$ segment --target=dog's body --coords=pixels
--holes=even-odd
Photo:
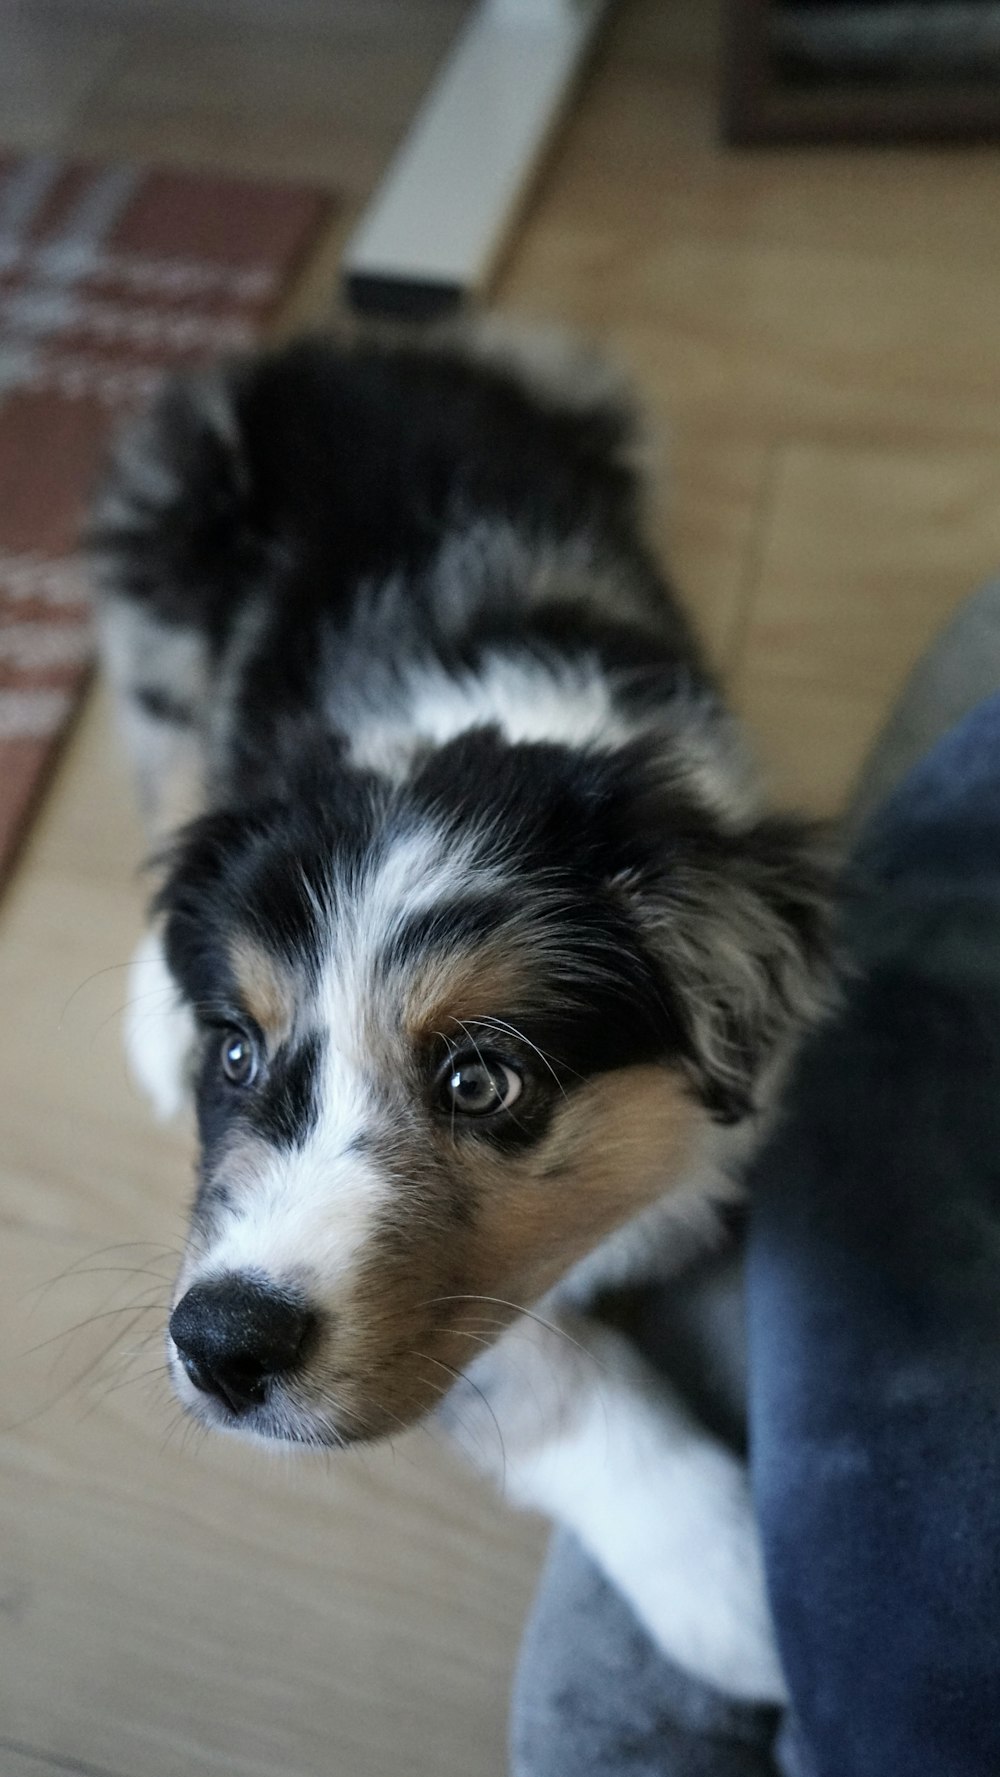
[[[315,343],[174,390],[122,451],[93,525],[106,647],[152,833],[170,842],[129,1033],[134,1066],[164,1110],[193,1090],[203,1146],[199,1186],[170,1328],[169,1363],[182,1400],[206,1422],[262,1435],[331,1445],[378,1435],[421,1416],[518,1313],[556,1289],[671,1265],[717,1236],[728,1152],[745,1140],[796,1032],[822,996],[826,883],[803,831],[760,816],[741,747],[641,536],[631,420],[616,399],[461,348]],[[662,1508],[669,1477],[632,1460],[625,1430],[602,1480],[580,1493],[598,1411],[576,1369],[573,1412],[508,1439],[515,1491],[576,1521],[668,1648],[732,1690],[773,1695],[778,1687],[743,1476],[623,1359],[617,1399],[646,1449],[686,1451],[680,1516]],[[719,1574],[743,1643],[699,1650],[703,1630],[648,1598],[656,1535],[691,1540],[715,1492],[734,1531]],[[550,1368],[569,1350],[526,1320],[505,1339]],[[607,1503],[627,1487],[629,1538]],[[492,1354],[479,1385],[504,1392]]]

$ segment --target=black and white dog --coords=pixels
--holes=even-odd
[[[608,1332],[584,1328],[589,1357],[518,1311],[552,1295],[679,1264],[717,1238],[730,1161],[760,1122],[796,1033],[823,999],[827,874],[804,827],[762,815],[742,747],[642,535],[633,416],[582,367],[526,364],[497,346],[314,340],[173,387],[120,450],[92,526],[106,653],[163,867],[128,1033],[133,1067],[163,1111],[193,1093],[202,1143],[198,1188],[168,1334],[169,1365],[181,1401],[205,1423],[265,1437],[333,1446],[376,1437],[427,1414],[482,1347],[499,1344],[472,1369],[503,1425],[510,1490],[574,1522],[669,1651],[716,1682],[748,1696],[780,1694],[743,1474]],[[550,1413],[527,1410],[557,1377]]]

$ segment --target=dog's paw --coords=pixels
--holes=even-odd
[[[708,1684],[749,1701],[782,1701],[784,1682],[770,1624],[763,1569],[745,1465],[704,1430],[669,1383],[648,1365],[626,1336],[595,1320],[561,1315],[551,1327],[527,1320],[517,1323],[450,1394],[445,1410],[450,1430],[477,1466],[492,1475],[513,1503],[543,1512],[572,1530],[669,1658]]]

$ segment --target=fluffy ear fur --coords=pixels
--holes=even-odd
[[[816,829],[792,820],[769,818],[752,821],[738,831],[694,824],[671,844],[658,869],[620,885],[670,985],[672,998],[684,1026],[687,1065],[699,1094],[718,1122],[731,1123],[755,1111],[762,1078],[781,1060],[799,1031],[822,1014],[830,993],[832,863]],[[664,819],[662,832],[670,835],[672,825]]]
[[[154,406],[122,433],[95,502],[86,540],[100,591],[109,596],[124,596],[168,623],[193,625],[211,633],[226,626],[235,594],[259,565],[259,546],[252,518],[253,492],[238,419],[238,396],[247,375],[247,367],[236,363],[168,382]]]
[[[152,928],[145,933],[134,954],[129,972],[129,999],[125,1013],[125,1049],[133,1078],[148,1097],[161,1121],[178,1114],[188,1096],[190,1066],[196,1043],[195,1021],[167,967],[160,933]]]

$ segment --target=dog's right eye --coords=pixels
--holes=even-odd
[[[521,1094],[524,1081],[513,1068],[498,1056],[477,1049],[474,1053],[462,1053],[449,1059],[440,1077],[438,1088],[440,1108],[452,1114],[457,1113],[467,1117],[485,1117],[510,1108]]]
[[[245,1033],[235,1030],[229,1030],[224,1034],[220,1054],[221,1067],[226,1079],[234,1086],[245,1087],[251,1085],[258,1071],[258,1053],[256,1045]]]

